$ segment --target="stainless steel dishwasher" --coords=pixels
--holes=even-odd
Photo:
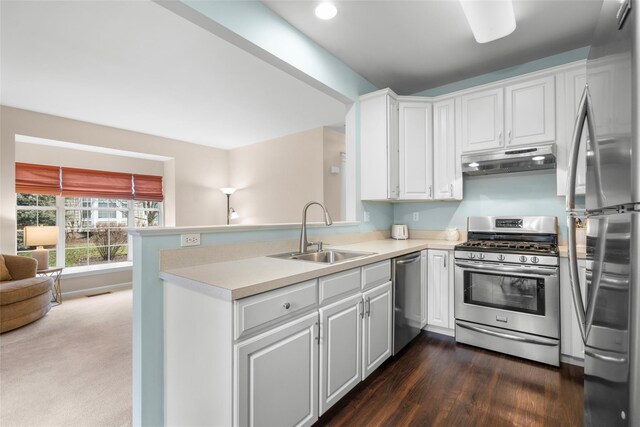
[[[421,285],[422,279],[421,256],[421,252],[414,252],[392,260],[393,289],[394,311],[394,338],[393,355],[397,354],[401,349],[420,333],[421,327]]]

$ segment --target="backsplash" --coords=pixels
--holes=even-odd
[[[565,199],[556,195],[556,170],[550,170],[481,176],[464,176],[464,200],[447,202],[418,202],[398,203],[394,205],[394,223],[403,223],[408,225],[410,230],[443,230],[447,227],[454,226],[461,230],[466,230],[468,216],[503,215],[542,215],[557,216],[561,240],[565,239],[567,231],[565,209]],[[413,221],[413,212],[419,212],[419,221]]]

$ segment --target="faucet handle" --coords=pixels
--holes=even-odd
[[[313,246],[314,244],[317,248],[317,252],[321,252],[323,249],[323,242],[321,241],[317,241],[319,242],[310,242],[309,241],[308,246]]]

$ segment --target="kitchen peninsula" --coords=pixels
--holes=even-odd
[[[340,250],[367,252],[374,254],[334,264],[326,264],[261,256],[171,269],[161,272],[160,277],[164,280],[165,420],[168,424],[247,425],[253,417],[280,425],[309,425],[391,355],[392,307],[390,258],[413,252],[429,250],[450,251],[458,242],[428,239],[397,240],[383,239],[331,247]],[[423,302],[426,306],[426,280]]]

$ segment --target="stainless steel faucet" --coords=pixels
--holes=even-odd
[[[325,217],[325,224],[328,226],[332,225],[332,220],[328,212],[324,206],[319,202],[315,201],[311,201],[306,204],[303,209],[302,215],[301,234],[300,233],[299,252],[302,253],[306,253],[309,246],[314,245],[318,245],[318,252],[322,250],[322,242],[308,242],[307,237],[307,211],[310,206],[315,204],[320,206],[323,209]]]

